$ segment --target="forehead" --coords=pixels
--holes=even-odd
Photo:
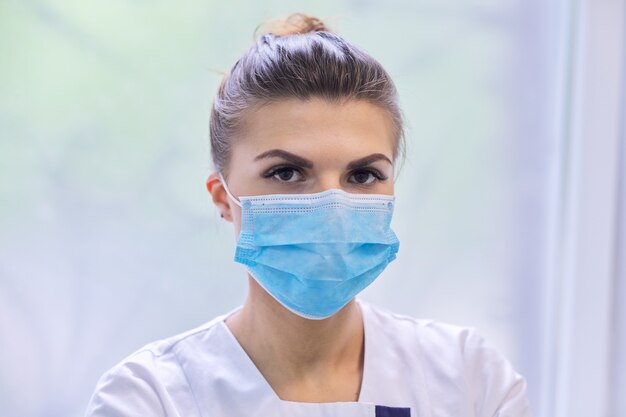
[[[243,151],[258,153],[269,149],[278,148],[302,153],[339,154],[348,157],[352,155],[356,158],[365,153],[383,153],[392,158],[395,146],[393,122],[390,115],[380,107],[363,100],[350,100],[338,103],[330,102],[321,98],[312,98],[308,100],[290,99],[282,100],[256,107],[245,115],[241,129],[233,149],[239,148]]]

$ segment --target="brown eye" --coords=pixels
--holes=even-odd
[[[354,178],[355,182],[361,184],[365,184],[371,182],[374,178],[372,174],[368,172],[361,172],[354,174]]]
[[[282,167],[274,170],[270,173],[270,176],[277,180],[281,182],[295,182],[301,180],[302,176],[300,172],[293,168],[289,167]]]
[[[371,170],[357,170],[352,173],[350,177],[349,182],[354,183],[360,185],[368,185],[378,180],[382,179],[380,175],[375,172]]]

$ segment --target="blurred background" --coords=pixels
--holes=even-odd
[[[245,269],[232,261],[235,237],[229,224],[220,219],[203,185],[211,170],[208,142],[208,119],[211,102],[222,76],[252,42],[255,27],[265,20],[300,11],[320,17],[344,37],[368,51],[383,64],[397,84],[407,121],[408,156],[397,180],[397,207],[393,224],[401,242],[398,258],[361,297],[403,314],[477,327],[528,380],[531,404],[536,416],[626,416],[626,150],[625,142],[626,6],[623,0],[479,0],[420,1],[320,0],[313,3],[284,0],[183,2],[136,0],[91,1],[1,0],[0,5],[0,408],[4,417],[82,416],[98,377],[110,367],[146,343],[187,330],[238,306],[245,299]]]

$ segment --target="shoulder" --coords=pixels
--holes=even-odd
[[[372,327],[376,327],[376,331],[385,333],[396,338],[400,338],[409,345],[418,344],[429,349],[424,353],[435,351],[440,352],[445,351],[461,355],[468,344],[470,345],[481,338],[475,328],[455,325],[428,319],[421,319],[397,313],[376,305],[359,301]]]
[[[377,306],[360,302],[367,311],[372,326],[389,340],[393,340],[394,349],[400,352],[406,362],[414,361],[418,362],[432,396],[441,398],[455,392],[466,401],[468,406],[476,410],[477,416],[530,416],[529,406],[526,394],[526,381],[514,368],[506,357],[473,327],[459,326],[432,320],[414,318],[406,315],[398,314]]]
[[[198,339],[207,340],[224,316],[219,316],[203,325],[171,337],[149,343],[128,356],[104,373],[98,381],[88,406],[86,416],[118,416],[141,415],[160,416],[179,415],[182,403],[184,415],[193,416],[198,414],[192,392],[188,385],[188,381],[181,363],[190,344],[195,344]]]

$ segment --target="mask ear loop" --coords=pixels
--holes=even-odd
[[[218,174],[221,181],[227,194],[229,197],[237,206],[242,207],[241,203],[236,199],[230,191],[224,178],[221,172],[218,173]]]

